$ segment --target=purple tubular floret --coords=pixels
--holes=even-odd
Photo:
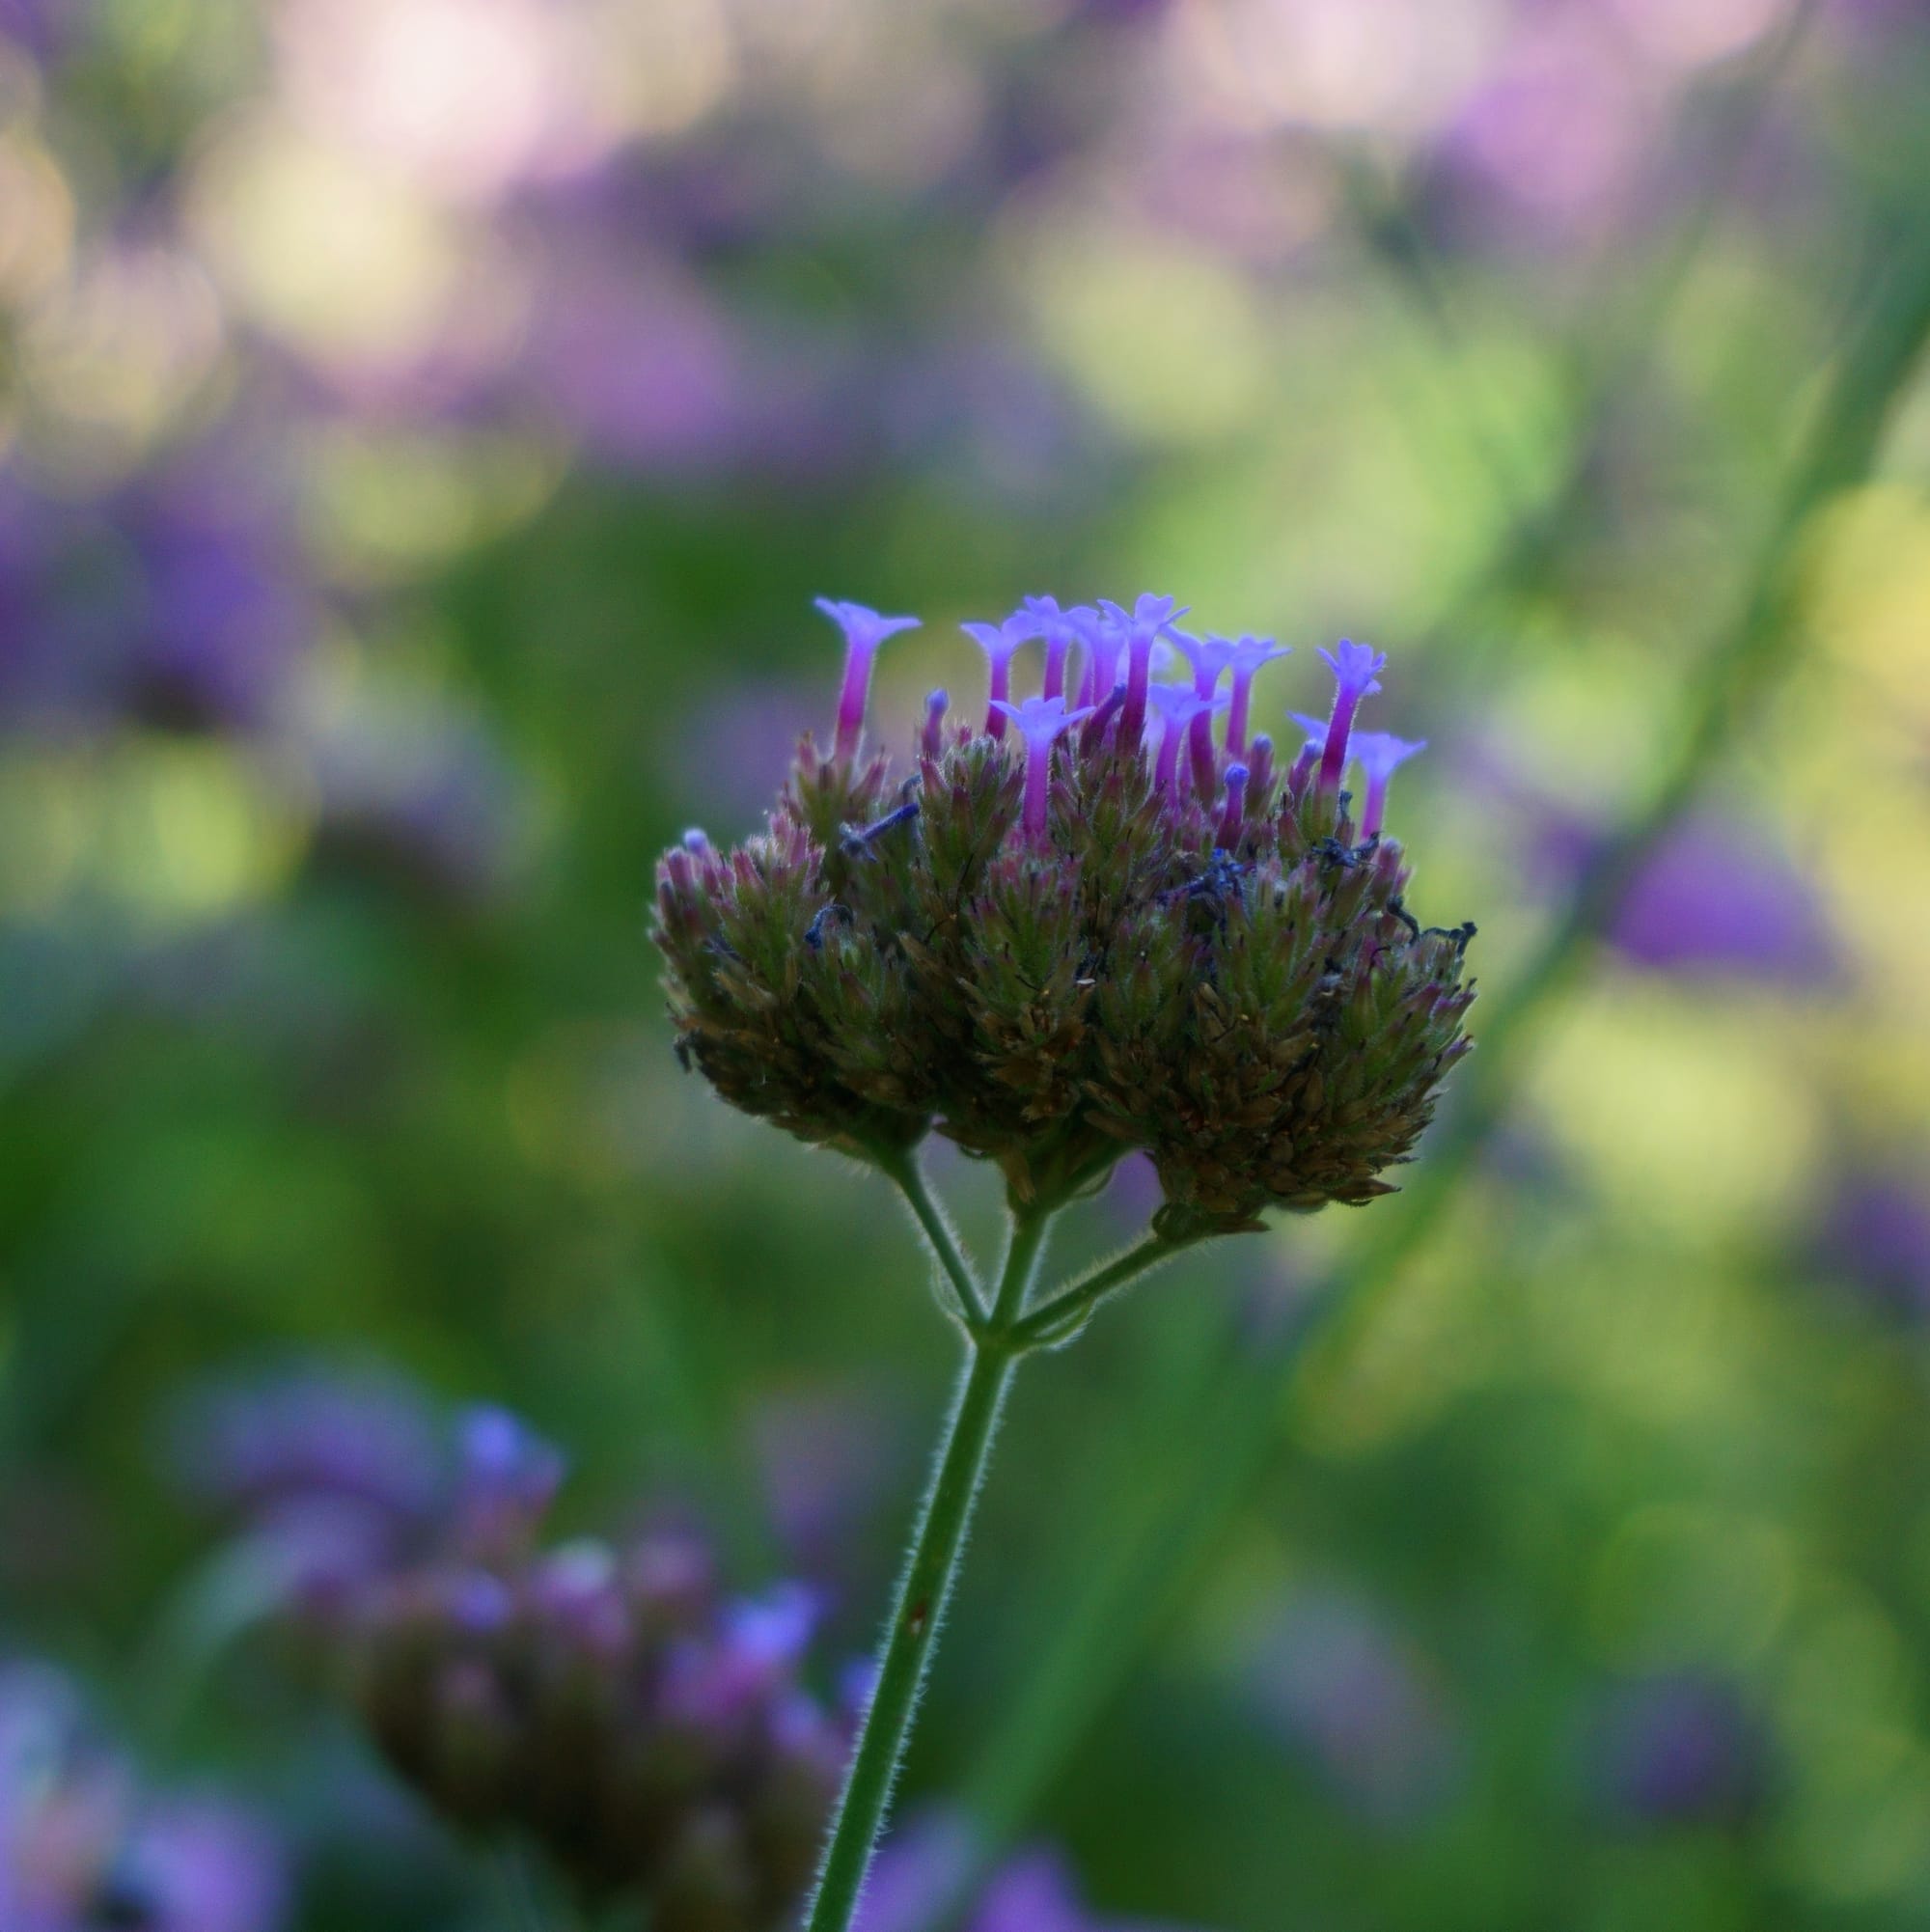
[[[1333,711],[1327,727],[1318,781],[1322,792],[1337,794],[1346,760],[1354,717],[1363,699],[1381,690],[1375,676],[1386,665],[1385,655],[1349,640],[1341,640],[1335,650],[1320,653],[1337,676],[1337,690]]]
[[[815,607],[844,630],[847,648],[846,662],[836,719],[835,757],[844,763],[855,759],[862,740],[872,669],[877,649],[886,639],[906,629],[918,627],[922,621],[911,616],[884,617],[868,607],[821,597],[814,599]]]

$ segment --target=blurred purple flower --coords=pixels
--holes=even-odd
[[[1116,1168],[1100,1199],[1108,1218],[1123,1232],[1142,1228],[1164,1200],[1155,1169],[1148,1155],[1137,1149],[1128,1152]]]
[[[926,1932],[933,1910],[951,1894],[967,1869],[971,1846],[970,1826],[957,1815],[938,1810],[915,1819],[884,1841],[853,1926],[853,1932]],[[991,1876],[958,1922],[961,1932],[1156,1932],[1150,1923],[1096,1916],[1083,1904],[1071,1863],[1056,1848],[1035,1847],[1020,1852]]]
[[[8,1932],[88,1932],[111,1926],[144,1927],[152,1932],[271,1932],[283,1922],[288,1892],[281,1850],[263,1826],[239,1808],[210,1797],[143,1795],[130,1764],[92,1730],[82,1699],[69,1680],[46,1667],[18,1663],[0,1669],[0,1925]]]
[[[1538,9],[1508,41],[1499,62],[1465,102],[1441,146],[1448,179],[1503,203],[1494,230],[1512,238],[1523,233],[1523,217],[1538,218],[1551,235],[1602,211],[1623,194],[1643,154],[1653,108],[1635,64],[1591,10]]]
[[[818,693],[786,683],[735,681],[694,695],[691,706],[671,713],[674,727],[657,742],[666,792],[685,800],[702,819],[719,826],[750,825],[760,821],[774,787],[781,784],[797,748],[799,716],[806,704],[815,704]]]
[[[382,1370],[301,1363],[209,1381],[189,1394],[172,1420],[173,1461],[184,1491],[204,1507],[226,1516],[253,1551],[267,1587],[313,1610],[338,1605],[364,1583],[440,1546],[474,1559],[494,1559],[528,1548],[565,1473],[562,1455],[517,1419],[501,1409],[478,1408],[445,1420],[407,1380]]]
[[[455,1484],[451,1509],[454,1538],[466,1555],[490,1557],[527,1547],[555,1498],[567,1467],[563,1453],[508,1410],[490,1404],[470,1408],[458,1418]]]
[[[1914,28],[1920,31],[1930,27],[1920,0],[1827,0],[1826,13],[1856,30],[1862,30],[1876,36],[1887,35],[1900,28]]]
[[[1593,1757],[1601,1800],[1612,1818],[1635,1825],[1743,1824],[1757,1810],[1767,1791],[1769,1758],[1766,1736],[1733,1687],[1707,1676],[1688,1672],[1655,1676],[1624,1686],[1610,1697],[1598,1720],[1593,1740]]]
[[[1459,1765],[1456,1726],[1422,1663],[1378,1609],[1343,1592],[1319,1590],[1290,1602],[1262,1641],[1248,1679],[1259,1706],[1347,1804],[1371,1821],[1388,1826],[1406,1826],[1435,1809],[1448,1795]]]
[[[1825,988],[1837,980],[1841,961],[1817,895],[1799,869],[1757,833],[1738,824],[1702,820],[1679,826],[1657,850],[1629,891],[1608,935],[1618,952],[1636,965],[1680,974],[1742,978],[1802,990]]]
[[[740,1600],[720,1606],[714,1629],[675,1648],[668,1658],[659,1696],[663,1720],[680,1729],[730,1734],[765,1707],[802,1662],[818,1622],[817,1595],[803,1586],[786,1583],[760,1599]]]
[[[300,1362],[247,1376],[215,1378],[188,1393],[173,1426],[176,1468],[187,1491],[205,1505],[238,1513],[256,1512],[297,1498],[337,1497],[366,1505],[382,1515],[414,1522],[427,1515],[444,1481],[445,1460],[440,1435],[426,1399],[405,1377],[376,1368],[333,1368]]]
[[[172,1419],[173,1461],[181,1485],[192,1501],[229,1520],[267,1589],[291,1600],[319,1605],[403,1559],[426,1533],[448,1484],[446,1449],[427,1404],[409,1382],[373,1368],[340,1369],[300,1363],[242,1376],[215,1377],[190,1391]]]
[[[1763,822],[1714,809],[1678,822],[1667,833],[1626,888],[1605,936],[1609,945],[1631,965],[1686,977],[1751,981],[1793,991],[1824,991],[1839,985],[1846,962],[1817,888]],[[1450,752],[1458,783],[1493,800],[1497,813],[1512,822],[1512,839],[1525,877],[1541,892],[1563,897],[1605,847],[1608,832],[1524,772],[1506,749],[1479,739],[1464,740]]]
[[[189,729],[258,727],[267,723],[316,622],[311,597],[287,510],[256,452],[208,445],[98,503],[51,501],[16,483],[0,485],[0,718],[104,720],[124,712]]]
[[[526,1835],[595,1901],[645,1892],[653,1926],[771,1928],[788,1922],[813,1866],[850,1742],[848,1725],[805,1690],[800,1668],[817,1617],[814,1594],[793,1584],[745,1601],[719,1598],[708,1550],[689,1532],[653,1532],[626,1550],[589,1540],[481,1557],[457,1549],[371,1580],[337,1624],[344,1676],[390,1763],[449,1820],[477,1835]]]
[[[90,11],[88,0],[0,0],[0,34],[43,63],[55,57],[77,38]]]
[[[127,1844],[118,1879],[132,1900],[144,1903],[152,1916],[140,1922],[153,1932],[256,1932],[282,1922],[287,1890],[282,1854],[273,1837],[260,1821],[226,1805],[207,1799],[178,1799],[158,1804],[143,1820]]]
[[[826,406],[843,406],[857,420],[875,412],[879,432],[898,463],[918,463],[944,477],[949,490],[968,489],[1000,502],[1027,502],[1058,496],[1088,483],[1091,457],[1082,445],[1083,427],[1077,405],[1059,383],[1015,343],[976,337],[914,346],[897,361],[876,369],[874,359],[865,359],[869,377]]]
[[[135,704],[152,714],[195,725],[258,725],[267,721],[293,664],[315,630],[316,617],[292,529],[292,507],[281,500],[262,450],[237,447],[206,449],[161,472],[128,506],[123,524],[143,561],[146,588],[133,694]]]
[[[1917,1323],[1930,1318],[1930,1196],[1891,1176],[1861,1176],[1842,1183],[1831,1204],[1819,1245],[1822,1265],[1839,1273],[1871,1306],[1894,1317]]]
[[[1818,890],[1764,825],[1733,814],[1710,812],[1677,822],[1655,847],[1624,893],[1605,937],[1617,953],[1636,966],[1690,977],[1749,980],[1795,991],[1820,991],[1838,984],[1845,963]],[[1470,788],[1486,793],[1512,821],[1525,874],[1544,891],[1564,896],[1605,846],[1607,831],[1528,777],[1495,744],[1462,743],[1453,754],[1458,776]]]
[[[564,252],[544,278],[545,300],[532,326],[526,379],[572,436],[613,465],[641,471],[713,469],[728,465],[739,454],[747,384],[743,349],[729,316],[672,262],[625,262],[615,249],[592,248]]]

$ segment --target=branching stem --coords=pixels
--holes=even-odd
[[[1189,1243],[1150,1233],[1139,1243],[1068,1286],[1021,1319],[1011,1331],[1011,1341],[1024,1350],[1057,1341],[1087,1316],[1103,1298],[1179,1253]]]
[[[1016,1215],[992,1312],[973,1326],[969,1356],[885,1635],[878,1671],[807,1919],[808,1932],[845,1932],[855,1914],[908,1738],[910,1725],[984,1474],[1004,1397],[1023,1348],[1011,1337],[1030,1294],[1051,1218],[1049,1211]]]
[[[956,1312],[975,1333],[984,1327],[988,1317],[977,1277],[942,1206],[934,1198],[915,1153],[907,1150],[878,1156],[878,1165],[900,1191],[925,1237],[957,1302]]]

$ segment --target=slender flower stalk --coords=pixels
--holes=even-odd
[[[1194,713],[1189,728],[1190,761],[1195,791],[1203,799],[1211,798],[1216,787],[1217,760],[1212,731],[1213,711],[1226,706],[1214,704],[1219,684],[1234,658],[1236,647],[1228,640],[1209,635],[1199,639],[1176,630],[1170,633],[1171,641],[1193,668],[1195,696],[1205,702],[1205,707]]]
[[[1178,607],[1172,597],[1144,593],[1137,598],[1131,615],[1115,603],[1103,600],[1100,607],[1124,641],[1127,657],[1126,698],[1117,723],[1118,742],[1123,746],[1137,745],[1144,731],[1154,645],[1163,633],[1191,607]]]
[[[816,608],[843,629],[847,645],[846,666],[836,719],[835,757],[845,764],[855,759],[862,738],[873,663],[878,647],[889,637],[921,625],[922,620],[911,616],[883,617],[868,607],[820,597],[814,600]]]
[[[1013,1331],[1016,1340],[1031,1346],[1056,1346],[1070,1339],[1090,1315],[1100,1300],[1179,1254],[1190,1242],[1155,1232],[1057,1293],[1019,1322]]]
[[[1048,816],[1051,759],[1054,744],[1068,728],[1089,716],[1086,710],[1067,712],[1062,696],[1027,699],[1021,706],[1003,702],[995,707],[1015,726],[1025,747],[1025,787],[1022,824],[1027,841],[1036,847],[1048,842]]]
[[[1210,731],[1211,715],[1225,708],[1228,701],[1224,693],[1216,697],[1201,697],[1178,684],[1150,684],[1147,697],[1162,726],[1155,769],[1155,787],[1171,805],[1176,804],[1178,791],[1178,753],[1194,728],[1203,725]]]
[[[1056,598],[1048,595],[1028,596],[1022,600],[1021,611],[1037,626],[1037,634],[1044,639],[1046,649],[1041,695],[1047,699],[1065,696],[1067,665],[1071,648],[1082,640],[1082,626],[1072,613],[1062,611]],[[1082,696],[1081,704],[1093,702]]]
[[[1366,780],[1366,789],[1361,823],[1362,839],[1375,839],[1383,824],[1390,780],[1395,768],[1426,747],[1426,740],[1407,741],[1384,732],[1356,732],[1352,739],[1352,753]]]
[[[1290,654],[1290,647],[1278,647],[1273,639],[1244,635],[1234,644],[1231,661],[1231,701],[1226,731],[1226,748],[1229,757],[1238,758],[1246,756],[1252,687],[1256,672],[1267,663]]]
[[[959,627],[981,648],[987,658],[989,685],[986,735],[996,740],[1004,736],[1006,719],[1000,707],[1010,698],[1010,664],[1018,649],[1038,635],[1037,625],[1022,611],[996,624],[969,621]]]
[[[923,1170],[910,1150],[893,1150],[877,1156],[880,1169],[897,1185],[930,1248],[946,1281],[953,1313],[963,1320],[969,1330],[985,1322],[987,1315],[976,1278],[946,1214],[931,1193]]]
[[[1103,705],[1118,684],[1118,663],[1125,645],[1125,634],[1110,617],[1091,606],[1073,606],[1065,616],[1078,626],[1086,649],[1086,663],[1079,699],[1080,705]]]
[[[806,1932],[844,1932],[851,1922],[882,1826],[920,1690],[951,1590],[1013,1370],[1026,1346],[1013,1332],[1030,1294],[1051,1220],[1050,1211],[1015,1216],[989,1323],[976,1333],[888,1624],[878,1670],[806,1923]]]
[[[1375,676],[1386,666],[1386,654],[1374,652],[1370,648],[1342,639],[1333,653],[1322,649],[1320,654],[1337,676],[1337,691],[1333,711],[1325,731],[1318,776],[1319,790],[1330,795],[1339,792],[1353,721],[1362,699],[1381,691]]]

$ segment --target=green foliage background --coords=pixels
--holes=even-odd
[[[329,305],[283,258],[292,229],[347,287],[415,262],[357,251],[375,207],[510,282],[542,209],[436,199],[351,121],[317,124],[290,81],[273,13],[103,5],[10,97],[6,157],[67,226],[38,279],[7,256],[11,380],[0,429],[18,488],[102,513],[231,413],[249,412],[316,601],[292,692],[268,727],[180,731],[139,714],[19,715],[0,745],[0,1640],[79,1670],[161,1776],[214,1776],[263,1795],[303,1850],[305,1927],[482,1923],[454,1851],[418,1828],[405,1897],[360,1870],[348,1794],[377,1787],[344,1726],[272,1642],[246,1640],[189,1669],[172,1635],[214,1542],[167,1477],[164,1419],[193,1381],[301,1351],[399,1365],[446,1398],[507,1401],[569,1450],[568,1524],[618,1529],[648,1496],[706,1511],[745,1586],[816,1561],[833,1590],[829,1649],[868,1644],[956,1353],[884,1185],[729,1116],[671,1060],[645,927],[654,855],[693,817],[735,838],[781,777],[785,727],[827,727],[837,660],[813,593],[926,616],[883,656],[877,704],[901,733],[935,682],[976,705],[979,672],[953,625],[1046,589],[1067,598],[1172,589],[1214,628],[1274,630],[1297,651],[1263,686],[1267,715],[1320,702],[1312,648],[1343,630],[1392,654],[1379,723],[1433,742],[1395,788],[1424,918],[1477,918],[1481,1051],[1408,1198],[1194,1254],[1022,1378],[907,1777],[906,1802],[956,1795],[1066,1845],[1105,1913],[1240,1928],[1906,1928],[1930,1915],[1929,1252],[1903,1295],[1872,1295],[1832,1219],[1873,1179],[1930,1201],[1930,392],[1913,358],[1923,303],[1930,45],[1910,9],[1774,9],[1736,50],[1654,84],[1621,192],[1552,217],[1449,191],[1438,151],[1402,120],[1270,107],[1261,55],[1254,101],[1185,96],[1224,8],[844,7],[791,68],[758,46],[755,9],[685,4],[655,22],[721,22],[740,57],[685,119],[625,135],[608,167],[655,191],[702,162],[755,174],[757,220],[688,246],[678,271],[783,369],[842,371],[807,437],[622,462],[538,406],[432,411],[350,381],[388,310]],[[1713,814],[1706,897],[1722,904],[1743,848],[1778,855],[1829,934],[1827,974],[1644,965],[1604,940],[1623,878],[1550,862],[1551,833],[1643,831]],[[1761,1798],[1741,1821],[1636,1824],[1604,1802],[1599,1725],[1632,1682],[1687,1670],[1732,1687],[1760,1731]],[[1296,1614],[1343,1604],[1405,1690],[1323,1737],[1276,1715]],[[203,363],[145,357],[177,312],[96,314],[86,278],[156,209],[224,317]],[[379,813],[337,808],[329,749],[348,742],[402,786],[470,757],[486,777],[440,810],[487,860],[451,874]],[[830,1459],[835,1555],[786,1545],[773,1480]],[[1175,124],[1239,164],[1189,204],[1150,162]],[[915,107],[966,75],[985,109],[976,137],[926,152]],[[933,1166],[981,1252],[997,1235],[990,1177],[941,1152]],[[1149,1202],[1126,1178],[1067,1237],[1089,1253],[1135,1230]],[[620,8],[593,17],[613,64],[662,76]]]

